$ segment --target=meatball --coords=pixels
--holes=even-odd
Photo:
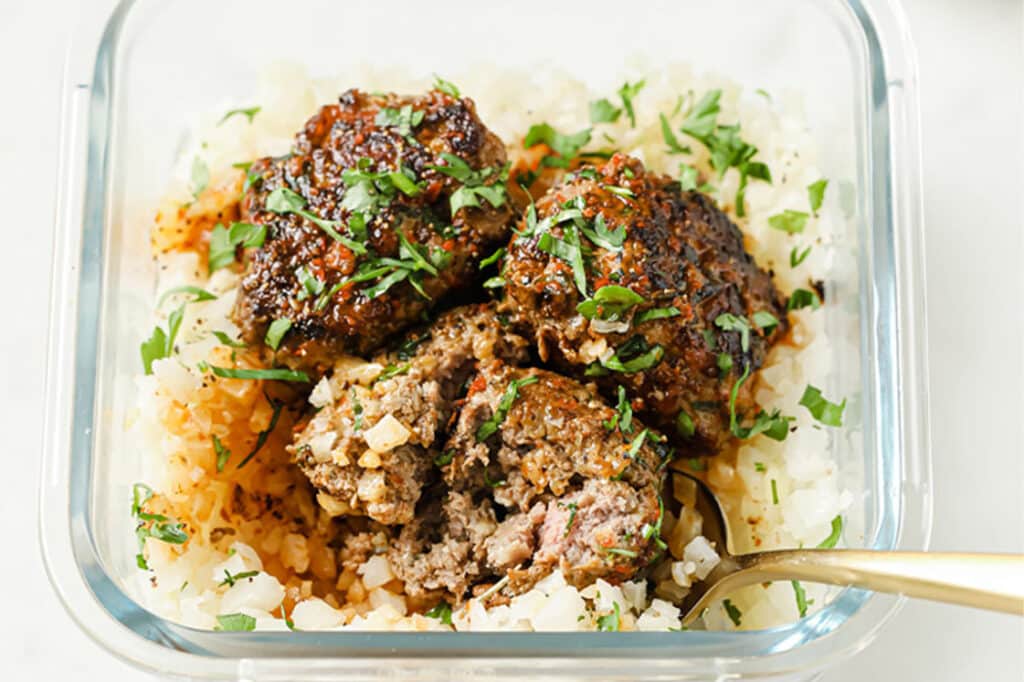
[[[498,321],[492,305],[482,304],[451,309],[429,327],[415,331],[395,350],[380,354],[372,363],[349,357],[338,362],[331,377],[321,380],[310,399],[320,409],[297,435],[291,448],[297,462],[319,492],[320,504],[335,514],[364,514],[386,525],[410,522],[436,456],[435,442],[442,439],[460,392],[479,362],[498,358],[512,363],[525,359],[525,340],[505,329]]]
[[[326,369],[342,353],[368,354],[390,337],[419,320],[445,293],[463,287],[477,275],[479,261],[507,239],[513,213],[505,191],[507,171],[504,144],[478,119],[473,102],[433,90],[421,96],[373,95],[350,89],[334,104],[323,107],[297,135],[293,151],[283,157],[260,159],[249,168],[241,210],[243,221],[266,228],[263,245],[251,249],[233,315],[247,343],[263,343],[273,322],[280,320],[267,344],[276,348],[276,362],[316,372]]]
[[[761,365],[769,346],[786,332],[785,308],[768,272],[761,270],[744,248],[742,233],[709,198],[698,192],[685,192],[668,176],[646,172],[640,161],[618,153],[602,166],[579,168],[546,194],[525,217],[510,244],[504,265],[505,297],[502,307],[521,331],[534,339],[541,359],[570,374],[594,378],[608,397],[623,386],[636,409],[692,451],[714,450],[730,436],[732,415],[738,430],[753,404],[751,373]]]

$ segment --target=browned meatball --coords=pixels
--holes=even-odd
[[[413,519],[415,506],[427,481],[461,391],[479,362],[499,359],[515,363],[526,358],[525,340],[498,324],[492,305],[482,304],[453,309],[440,316],[431,327],[414,331],[397,350],[380,354],[370,363],[344,359],[318,388],[315,400],[323,405],[297,435],[291,449],[298,464],[318,490],[321,505],[336,514],[365,515],[384,524],[406,523]]]
[[[477,274],[477,262],[507,238],[512,210],[505,194],[506,158],[503,143],[478,120],[473,102],[433,90],[421,96],[373,95],[350,89],[334,104],[322,107],[297,136],[293,152],[283,157],[260,159],[249,168],[242,208],[243,220],[267,227],[265,243],[252,251],[233,315],[248,343],[262,343],[272,321],[286,319],[291,323],[281,341],[276,360],[301,369],[323,370],[339,352],[370,353],[395,333],[416,322],[447,292],[467,284]]]
[[[618,386],[626,387],[635,407],[657,425],[680,436],[688,447],[697,450],[719,447],[730,434],[730,391],[742,377],[759,368],[771,343],[785,333],[785,309],[770,277],[744,249],[742,233],[710,199],[697,192],[684,192],[670,177],[646,172],[640,161],[618,154],[601,167],[581,167],[545,195],[525,217],[510,244],[504,270],[506,297],[502,307],[520,328],[535,339],[541,358],[572,374],[593,376],[610,398]],[[744,412],[751,418],[753,381],[748,378],[738,387],[735,410],[740,428]]]

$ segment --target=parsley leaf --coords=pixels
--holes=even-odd
[[[806,592],[799,581],[793,580],[791,582],[794,592],[799,615],[802,618],[806,616],[809,603],[806,596]]]
[[[276,401],[272,399],[265,393],[265,397],[272,407],[272,413],[270,421],[266,429],[258,433],[256,442],[253,448],[235,468],[239,469],[243,467],[260,451],[275,428],[278,422],[284,403],[280,401]]]
[[[606,285],[599,288],[590,299],[585,300],[577,305],[577,311],[587,319],[612,320],[620,320],[630,308],[645,301],[643,297],[626,287],[615,285]]]
[[[411,368],[411,364],[407,363],[400,365],[388,364],[382,372],[374,379],[372,383],[376,384],[376,383],[390,379],[398,376],[407,374]]]
[[[625,373],[633,373],[648,369],[658,364],[664,356],[664,349],[659,345],[650,347],[643,336],[638,335],[632,337],[608,358],[599,360],[601,367],[613,371]]]
[[[831,534],[816,546],[821,549],[831,549],[835,547],[841,535],[843,527],[843,520],[841,516],[837,515],[831,520]]]
[[[730,599],[725,599],[722,603],[727,615],[736,627],[741,626],[742,612],[734,605],[733,605]]]
[[[766,311],[756,311],[752,316],[752,320],[757,327],[764,330],[766,334],[770,334],[779,324],[779,320],[771,313]]]
[[[436,466],[441,467],[445,466],[450,463],[453,459],[455,453],[455,449],[450,449],[436,456],[433,461]]]
[[[304,372],[281,368],[267,369],[252,369],[228,368],[213,366],[201,361],[199,368],[203,371],[210,371],[218,377],[248,380],[274,380],[309,383],[310,379]]]
[[[798,288],[792,293],[787,302],[787,310],[797,310],[808,306],[814,309],[818,309],[821,304],[820,298],[815,291]]]
[[[239,349],[249,347],[244,343],[233,339],[226,333],[222,331],[211,331],[212,335],[222,344],[229,347]]]
[[[828,183],[828,179],[821,179],[807,186],[808,199],[813,214],[817,216],[818,212],[822,205],[825,193]]]
[[[741,318],[729,313],[723,313],[714,320],[715,325],[724,331],[734,331],[740,333],[741,343],[741,348],[744,353],[749,352],[750,342],[750,336],[751,328],[749,323],[745,318]]]
[[[677,433],[682,437],[688,439],[692,437],[695,433],[695,425],[689,414],[684,410],[680,410],[676,417],[675,424]]]
[[[492,435],[497,432],[519,394],[519,390],[523,387],[537,382],[539,377],[531,375],[517,380],[510,381],[501,399],[497,408],[489,419],[482,423],[478,428],[475,436],[477,442],[484,442]]]
[[[669,318],[681,315],[681,311],[677,308],[673,306],[662,308],[654,308],[643,311],[637,314],[634,318],[634,324],[638,325],[653,320]]]
[[[447,165],[431,165],[427,167],[457,180],[464,185],[453,192],[450,198],[450,210],[452,215],[464,207],[481,207],[480,200],[482,198],[495,208],[501,207],[506,202],[506,183],[508,175],[508,166],[498,169],[490,167],[479,170],[473,169],[464,159],[449,153],[441,153],[441,157]],[[485,184],[493,175],[495,182],[489,185]]]
[[[193,160],[190,172],[192,193],[194,199],[198,199],[199,195],[207,188],[210,179],[209,168],[203,159],[196,155]]]
[[[161,327],[155,327],[150,337],[140,345],[140,353],[146,375],[152,374],[152,364],[155,360],[169,357],[173,354],[174,343],[182,322],[186,303],[182,305],[168,315],[168,328],[166,333]]]
[[[645,85],[645,80],[641,80],[633,84],[627,82],[622,85],[617,93],[621,99],[632,128],[636,128],[636,119],[633,104],[633,98],[636,97]]]
[[[807,257],[811,251],[812,247],[810,246],[806,247],[802,252],[798,251],[798,247],[794,246],[790,253],[790,264],[792,268],[798,267]]]
[[[446,602],[442,602],[424,613],[424,616],[437,619],[442,623],[448,625],[452,625],[452,613],[451,606]]]
[[[591,101],[589,105],[589,116],[592,124],[603,123],[611,123],[617,121],[623,110],[613,105],[607,98]]]
[[[234,222],[229,229],[218,223],[211,232],[208,259],[208,269],[210,273],[232,264],[235,260],[236,250],[239,245],[245,248],[259,248],[264,244],[266,233],[266,226],[239,222]]]
[[[777,483],[776,479],[771,479],[770,483],[771,489],[772,501],[773,505],[778,505],[780,500],[778,493]]]
[[[273,321],[269,326],[265,335],[265,342],[267,346],[276,351],[282,341],[283,337],[292,326],[292,321],[287,318],[280,318]]]
[[[769,217],[768,222],[770,227],[791,234],[795,234],[802,233],[805,228],[809,215],[803,212],[786,209],[781,213]]]
[[[670,154],[678,154],[682,153],[689,154],[693,152],[689,146],[683,145],[679,142],[672,130],[668,118],[663,114],[659,114],[662,135]],[[694,168],[694,175],[696,175],[696,171]]]
[[[413,110],[412,105],[405,105],[399,109],[389,108],[384,108],[379,111],[375,119],[375,124],[384,127],[393,127],[399,135],[406,137],[410,136],[413,129],[419,126],[425,116],[425,112],[420,110]]]
[[[592,229],[586,226],[583,222],[581,218],[579,226],[584,235],[595,245],[610,251],[618,252],[622,251],[622,247],[626,238],[626,228],[624,224],[615,229],[609,229],[602,214],[598,214],[594,219]]]
[[[162,294],[157,303],[157,308],[160,308],[166,301],[170,297],[177,294],[190,294],[196,297],[190,302],[199,302],[203,301],[216,300],[217,296],[206,290],[199,287],[188,285],[184,285],[169,289]]]
[[[558,133],[553,127],[546,123],[540,123],[530,127],[524,140],[523,146],[528,149],[542,142],[558,154],[567,162],[576,157],[580,149],[591,140],[591,130],[587,129],[568,135]]]
[[[842,426],[842,416],[846,403],[845,399],[839,404],[833,403],[824,398],[820,390],[812,385],[808,384],[799,404],[806,407],[815,419],[824,425],[838,427]]]
[[[296,297],[298,301],[304,300],[312,296],[318,296],[324,292],[325,284],[314,276],[305,266],[301,266],[295,270],[295,275],[302,288]]]
[[[225,579],[218,584],[221,586],[234,586],[236,582],[259,575],[260,571],[255,570],[242,572],[233,575],[226,569],[224,569]]]
[[[433,84],[433,88],[440,91],[445,94],[457,99],[461,98],[461,93],[458,87],[449,81],[444,79],[438,75],[434,73],[435,79]]]
[[[261,110],[261,106],[257,106],[249,108],[242,108],[229,110],[220,120],[217,124],[218,127],[234,116],[239,115],[243,115],[247,118],[249,123],[251,124],[256,114],[258,114]]]
[[[218,624],[214,629],[221,631],[255,631],[256,621],[254,617],[241,613],[227,614],[217,615],[216,618]]]
[[[598,617],[597,622],[597,630],[603,632],[618,632],[621,628],[621,612],[618,602],[613,602],[613,611],[605,615]]]
[[[699,177],[697,169],[692,166],[685,164],[680,164],[679,170],[680,178],[679,180],[681,191],[691,191],[697,189],[697,184]]]
[[[366,245],[342,235],[335,229],[341,225],[340,221],[325,220],[305,209],[306,201],[302,196],[283,186],[275,189],[268,196],[266,202],[266,209],[279,214],[293,213],[311,222],[328,234],[331,238],[347,247],[354,253],[358,255],[365,255],[367,252]]]
[[[622,434],[630,433],[632,429],[632,421],[633,413],[631,404],[627,397],[627,393],[623,387],[619,386],[617,390],[617,399],[616,412],[610,419],[602,422],[606,430],[613,431],[617,426]]]
[[[585,266],[578,232],[575,226],[566,226],[563,231],[563,238],[559,239],[548,232],[543,233],[537,243],[537,249],[556,257],[565,262],[572,268],[574,281],[579,291],[583,296],[587,296],[587,287]]]
[[[220,440],[216,435],[212,435],[211,437],[216,456],[216,469],[218,472],[222,472],[231,454],[230,450],[222,444]]]

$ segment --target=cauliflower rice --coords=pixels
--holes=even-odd
[[[243,174],[231,164],[289,150],[295,132],[318,107],[349,87],[416,92],[430,84],[370,69],[331,80],[312,80],[300,69],[280,65],[267,73],[255,101],[263,108],[251,121],[237,115],[218,125],[222,113],[210,114],[198,127],[192,152],[183,155],[174,184],[158,212],[152,240],[158,266],[157,292],[185,285],[203,286],[219,298],[186,305],[175,356],[153,362],[153,374],[136,378],[138,398],[130,433],[144,459],[145,482],[156,492],[147,509],[182,522],[190,540],[180,545],[145,539],[146,571],[138,571],[133,592],[148,608],[166,618],[197,628],[218,628],[218,615],[246,613],[260,630],[594,630],[615,613],[621,630],[679,629],[681,611],[640,581],[614,586],[602,581],[578,591],[557,571],[506,604],[488,608],[476,597],[444,619],[418,614],[429,606],[406,599],[385,558],[377,553],[360,565],[334,547],[330,518],[284,450],[297,416],[285,410],[260,452],[244,468],[218,467],[211,434],[233,453],[245,453],[276,416],[262,381],[206,380],[196,364],[256,363],[247,350],[225,347],[210,333],[217,331],[238,338],[230,317],[238,275],[225,268],[207,277],[202,243],[212,224],[231,221]],[[767,218],[786,209],[807,210],[806,186],[821,178],[811,140],[797,111],[784,114],[765,95],[740,92],[734,84],[692,74],[686,67],[648,72],[645,86],[634,99],[638,125],[630,129],[627,118],[594,125],[593,148],[608,134],[623,152],[641,159],[650,170],[676,176],[681,159],[713,178],[706,149],[695,143],[693,155],[668,156],[656,113],[672,111],[680,94],[722,88],[722,122],[740,122],[743,136],[772,171],[774,183],[752,181],[746,190],[747,218],[738,218],[732,205],[739,174],[728,172],[713,195],[746,235],[746,246],[784,294],[821,278],[834,264],[834,197],[828,195],[818,217],[812,217],[801,235],[790,235],[768,226]],[[853,503],[853,494],[842,488],[828,443],[836,435],[814,427],[812,415],[798,405],[806,384],[825,385],[833,353],[821,312],[806,308],[791,312],[792,344],[776,344],[759,374],[756,396],[761,406],[795,416],[795,429],[783,443],[759,435],[710,460],[706,479],[726,505],[739,552],[817,544],[831,532],[830,522]],[[544,121],[567,133],[588,127],[588,102],[612,93],[595,92],[565,75],[538,80],[509,74],[477,73],[454,78],[464,93],[475,100],[482,120],[510,145],[510,157],[531,124]],[[800,617],[790,583],[748,587],[729,597],[744,616],[738,627],[718,604],[702,620],[709,629],[756,629],[785,623]],[[714,548],[700,535],[686,546],[684,559],[671,564],[671,580],[682,594],[692,582],[703,579],[719,560]],[[195,156],[202,158],[210,172],[209,188],[193,201],[187,179]],[[826,587],[805,585],[811,612],[827,603]],[[379,369],[352,358],[347,371],[373,378]],[[789,266],[791,248],[815,246],[798,268]],[[321,381],[309,399],[315,405],[329,400],[329,385]],[[162,305],[156,317],[165,326],[167,312],[191,297],[181,296]],[[523,93],[529,93],[529,111],[522,110]]]

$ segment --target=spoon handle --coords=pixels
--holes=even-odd
[[[742,582],[748,584],[771,580],[799,580],[837,585],[848,585],[879,592],[902,594],[907,596],[1024,616],[1024,555],[965,553],[875,551],[867,550],[803,550],[774,551],[735,557],[741,566]]]

